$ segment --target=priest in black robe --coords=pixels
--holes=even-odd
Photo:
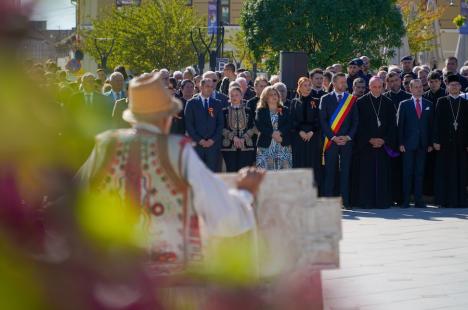
[[[436,161],[436,178],[442,182],[436,182],[435,193],[435,201],[438,206],[455,208],[468,207],[467,194],[466,190],[467,182],[467,177],[466,173],[468,168],[467,164],[468,146],[468,101],[460,96],[461,84],[458,76],[451,75],[447,77],[449,95],[438,100],[437,109],[435,113],[434,130],[434,148],[437,152]]]
[[[434,196],[434,188],[440,186],[434,183],[443,181],[439,179],[435,179],[436,152],[431,152],[426,155],[426,163],[424,179],[423,184],[423,193],[427,196]],[[436,71],[432,71],[427,78],[430,89],[423,94],[423,98],[424,98],[432,102],[436,111],[438,99],[447,96],[446,90],[441,87],[442,83],[442,76]]]
[[[357,137],[357,142],[359,149],[359,201],[358,206],[365,208],[389,208],[392,203],[392,195],[390,187],[388,186],[389,172],[389,155],[386,147],[393,145],[392,140],[394,135],[396,122],[392,103],[390,99],[383,95],[383,81],[377,77],[372,77],[369,84],[370,92],[357,100],[357,105],[359,113],[359,123]]]
[[[401,85],[402,81],[400,75],[395,72],[390,72],[386,77],[386,83],[389,90],[383,94],[392,101],[392,105],[395,116],[395,123],[393,140],[395,143],[395,151],[399,152],[398,151],[398,140],[397,142],[398,136],[396,122],[396,116],[400,103],[405,100],[411,98],[411,94],[401,89]],[[402,184],[402,160],[401,156],[390,158],[390,165],[391,169],[389,177],[389,186],[391,186],[392,194],[392,200],[395,205],[401,205],[403,201]]]

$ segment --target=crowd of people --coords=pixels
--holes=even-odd
[[[381,66],[374,75],[370,69],[370,58],[363,56],[349,61],[345,73],[341,64],[310,70],[309,75],[299,78],[296,89],[289,89],[275,74],[268,79],[263,75],[253,78],[249,71],[236,68],[233,63],[226,64],[222,72],[207,71],[199,76],[191,66],[182,71],[153,70],[160,74],[169,92],[182,102],[183,108],[172,120],[171,133],[189,136],[199,157],[212,172],[235,172],[244,167],[255,166],[268,170],[296,168],[313,168],[316,185],[321,196],[341,196],[344,208],[388,208],[392,206],[409,207],[412,194],[415,207],[425,207],[428,202],[444,207],[467,207],[468,103],[466,92],[468,85],[468,63],[460,68],[456,57],[448,57],[443,70],[432,69],[427,65],[416,65],[412,56],[403,57],[399,65]],[[32,74],[37,76],[43,74],[46,82],[58,86],[57,99],[68,117],[73,117],[78,110],[87,110],[90,135],[95,135],[107,129],[130,126],[122,120],[122,115],[128,104],[127,86],[131,78],[122,65],[107,76],[103,70],[85,74],[75,82],[67,82],[65,71],[54,70],[53,62],[43,66],[35,65]],[[94,140],[84,148],[91,149]]]

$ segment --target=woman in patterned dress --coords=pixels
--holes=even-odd
[[[289,109],[282,104],[279,92],[271,86],[265,88],[261,95],[259,103],[257,107],[255,122],[257,128],[260,134],[257,145],[257,167],[269,170],[274,170],[287,169],[292,167],[292,156],[290,136],[291,136],[291,123]]]
[[[229,99],[230,105],[223,109],[225,124],[223,131],[223,143],[221,151],[225,162],[227,172],[237,172],[242,168],[248,166],[252,166],[255,161],[254,145],[252,138],[255,132],[254,129],[254,115],[252,110],[243,103],[242,96],[242,90],[238,87],[231,87],[229,90]]]

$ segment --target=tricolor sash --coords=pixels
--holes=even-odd
[[[336,135],[339,131],[344,121],[348,115],[357,99],[358,98],[348,93],[344,93],[344,95],[340,102],[339,102],[337,107],[329,121],[329,124],[333,133]],[[325,140],[323,148],[323,158],[322,162],[324,165],[324,158],[325,152],[332,146],[332,141],[325,137]]]

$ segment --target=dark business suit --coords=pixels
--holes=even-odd
[[[222,131],[224,127],[224,119],[222,103],[220,101],[213,98],[209,98],[209,107],[205,109],[203,101],[201,96],[196,96],[187,102],[185,109],[185,126],[188,134],[197,144],[195,149],[203,162],[214,172],[219,172],[220,168],[220,154],[222,135]],[[202,147],[199,143],[202,138],[206,140],[211,139],[215,142],[211,147],[207,148]],[[210,115],[209,108],[213,108],[213,116]]]
[[[343,146],[339,146],[332,141],[331,147],[325,152],[325,175],[323,187],[323,194],[328,197],[333,196],[333,190],[335,186],[335,179],[337,168],[339,162],[340,173],[340,189],[344,207],[349,207],[349,182],[352,151],[352,140]],[[336,136],[348,136],[353,140],[356,133],[358,125],[358,112],[355,104],[344,121],[339,131],[335,134],[332,130],[330,124],[330,119],[338,106],[338,100],[335,91],[323,96],[320,101],[319,112],[320,125],[325,136],[330,140]]]
[[[272,140],[273,128],[270,114],[270,110],[267,108],[261,108],[256,111],[255,124],[257,128],[260,133],[257,143],[257,147],[266,148],[270,146]],[[289,109],[287,107],[283,107],[281,113],[278,118],[278,131],[281,132],[282,141],[281,144],[283,146],[287,146],[291,145],[291,130],[292,126]]]
[[[423,206],[422,193],[426,154],[428,147],[432,145],[432,136],[433,108],[433,103],[421,97],[422,107],[421,117],[418,118],[415,105],[415,100],[412,98],[401,102],[398,112],[398,123],[399,143],[405,147],[405,151],[403,154],[403,206],[408,208],[413,180],[414,180],[414,195],[416,206]]]
[[[114,128],[112,117],[113,105],[108,98],[103,95],[96,92],[92,94],[91,102],[88,102],[83,92],[78,92],[71,96],[69,102],[64,105],[65,116],[67,120],[67,129],[65,132],[65,137],[76,149],[73,150],[74,155],[84,161],[90,154],[94,146],[96,135],[102,132]],[[80,143],[75,145],[75,135],[86,136]]]
[[[225,108],[230,106],[229,99],[229,97],[218,91],[214,91],[211,97],[221,102],[222,107]],[[199,96],[201,94],[196,94],[195,93],[194,98]]]

